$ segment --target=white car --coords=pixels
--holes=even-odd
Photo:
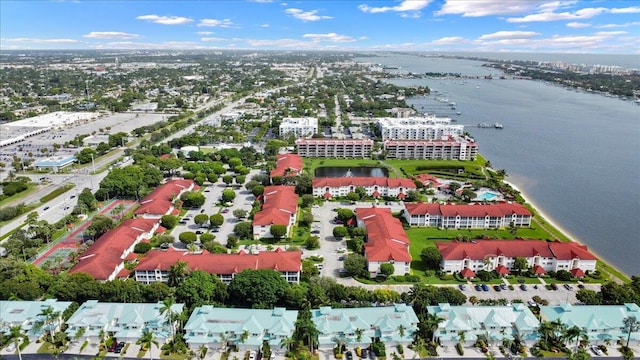
[[[343,247],[340,247],[336,249],[336,252],[346,252],[347,250],[347,249]]]
[[[249,360],[256,360],[257,356],[257,355],[256,351],[252,350],[249,355]]]
[[[602,350],[599,347],[595,346],[591,346],[591,350],[598,356],[603,356],[604,354]]]

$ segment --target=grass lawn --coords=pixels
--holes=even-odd
[[[408,175],[414,175],[431,171],[443,169],[464,169],[464,173],[474,176],[479,176],[484,177],[483,168],[486,161],[485,159],[479,156],[473,161],[447,160],[424,160],[420,159],[412,160],[407,160],[393,159],[385,160],[384,163],[397,169]]]
[[[3,207],[25,197],[37,189],[34,183],[28,183],[27,185],[27,189],[21,192],[15,194],[0,201],[0,207]]]
[[[38,354],[54,354],[60,351],[51,343],[44,341],[46,342],[43,342],[39,349],[37,351]]]

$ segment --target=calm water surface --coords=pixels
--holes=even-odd
[[[314,177],[332,177],[330,178],[339,177],[351,176],[356,177],[388,177],[388,171],[386,168],[370,167],[355,167],[351,168],[343,167],[317,167],[315,171]]]
[[[439,92],[431,96],[445,97],[456,102],[456,108],[463,114],[457,118],[477,140],[482,154],[490,160],[494,168],[505,168],[509,175],[507,179],[524,191],[530,201],[575,239],[586,244],[596,253],[628,274],[640,275],[640,224],[638,220],[640,200],[640,106],[614,98],[568,90],[541,82],[526,80],[474,80],[462,81],[435,79],[410,80],[398,79],[391,82],[401,85],[426,85]],[[391,57],[359,60],[388,65],[402,66],[402,70],[417,72],[435,71],[457,72],[466,75],[483,75],[493,70],[480,67],[481,63],[467,60],[454,60],[448,69],[445,60],[396,55]],[[417,109],[433,104],[433,100],[428,97],[407,100]],[[480,129],[475,125],[483,122],[504,124],[504,130]]]

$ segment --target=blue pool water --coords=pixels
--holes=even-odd
[[[477,197],[473,200],[482,201],[491,201],[496,199],[499,195],[499,194],[492,192],[486,191],[488,192],[483,192],[477,195]]]

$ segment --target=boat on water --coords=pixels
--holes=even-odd
[[[495,123],[494,126],[496,129],[503,129],[503,125],[500,123]]]
[[[461,115],[462,114],[459,110],[458,112],[457,110],[456,115]]]
[[[486,123],[482,122],[484,123],[479,123],[477,126],[480,128],[486,128],[490,127],[490,125]]]

